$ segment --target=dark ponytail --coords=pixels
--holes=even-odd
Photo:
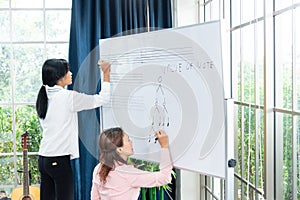
[[[43,119],[47,116],[46,115],[48,104],[48,100],[45,86],[43,85],[40,89],[38,95],[36,103],[36,108],[38,115],[39,118]]]
[[[50,86],[48,87],[54,87],[52,86],[56,85],[58,80],[65,76],[65,75],[69,70],[69,64],[66,60],[62,59],[49,59],[44,62],[44,63],[42,67],[42,77],[43,85],[40,89],[37,97],[36,106],[37,113],[39,118],[44,119],[45,119],[47,111],[48,105],[48,99],[46,91],[46,85]]]

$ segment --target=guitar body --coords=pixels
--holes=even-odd
[[[25,195],[24,197],[23,187],[19,187],[14,189],[11,195],[11,199],[14,200],[40,200],[40,191],[39,187],[35,186],[29,186],[29,195]]]

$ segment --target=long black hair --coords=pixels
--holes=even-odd
[[[36,108],[39,118],[44,119],[46,116],[48,105],[48,99],[45,86],[47,85],[50,87],[54,87],[52,86],[56,85],[58,80],[65,76],[65,75],[69,70],[69,64],[66,60],[62,59],[49,59],[44,62],[44,63],[42,67],[42,80],[43,84],[40,89],[37,98],[36,104]]]

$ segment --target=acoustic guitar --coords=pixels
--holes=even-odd
[[[28,161],[28,145],[29,147],[28,139],[29,135],[27,131],[21,136],[22,138],[23,158],[23,187],[19,187],[13,190],[12,194],[11,195],[12,200],[39,200],[40,198],[40,191],[39,187],[35,186],[29,186],[29,180]]]

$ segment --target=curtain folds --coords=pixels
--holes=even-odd
[[[148,25],[155,29],[168,28],[172,27],[171,6],[171,0],[72,0],[72,11],[70,33],[69,56],[70,68],[73,74],[73,84],[67,89],[72,89],[89,94],[94,94],[99,92],[101,88],[100,72],[97,63],[99,56],[99,49],[98,44],[100,39],[143,32],[148,31]],[[90,200],[90,192],[92,180],[92,174],[94,166],[98,163],[98,153],[97,138],[100,130],[99,121],[99,109],[83,111],[78,114],[79,134],[80,155],[79,159],[72,160],[72,166],[75,184],[75,200]]]
[[[172,27],[172,12],[171,1],[161,0],[148,0],[149,8],[149,22],[151,29],[151,30],[155,30],[164,28],[168,28]]]

